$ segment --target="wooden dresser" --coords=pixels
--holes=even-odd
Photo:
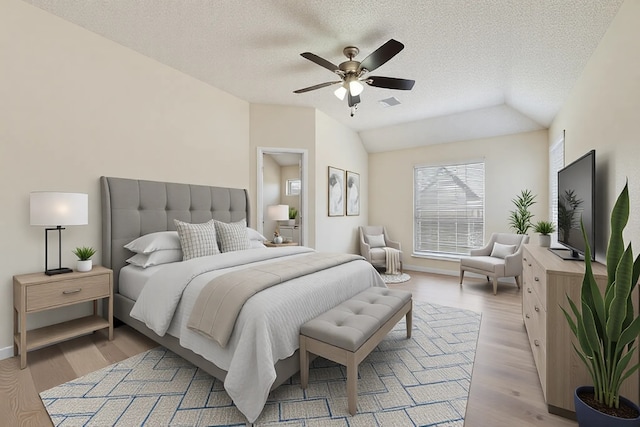
[[[573,392],[577,386],[592,384],[586,368],[577,355],[571,344],[574,339],[560,306],[569,310],[566,294],[574,301],[579,301],[582,281],[584,274],[584,261],[565,261],[547,249],[534,244],[526,244],[523,253],[523,299],[522,304],[523,318],[545,399],[549,412],[563,416],[574,418]],[[638,373],[625,380],[621,390],[621,395],[637,403],[639,396]],[[597,283],[602,291],[606,285],[606,267],[599,263],[592,263]]]

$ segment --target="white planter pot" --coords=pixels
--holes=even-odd
[[[282,236],[278,236],[274,238],[273,243],[278,244],[279,244],[283,243],[283,239]]]
[[[83,260],[85,261],[78,260],[77,263],[77,271],[80,272],[87,272],[92,270],[92,260]]]
[[[550,235],[539,235],[539,243],[541,247],[550,247],[551,237]]]

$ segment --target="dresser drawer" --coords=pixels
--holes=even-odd
[[[547,300],[547,293],[546,272],[534,258],[526,251],[523,260],[523,280],[525,291],[529,288],[533,290],[538,296],[542,307],[546,312],[547,308],[546,302]]]
[[[546,353],[547,349],[546,336],[546,322],[547,314],[543,308],[536,293],[531,288],[529,293],[526,288],[523,297],[523,317],[534,359],[542,387],[546,399]]]
[[[110,295],[110,278],[109,274],[97,275],[29,286],[26,289],[26,311],[29,312],[86,301],[102,297],[106,297]]]

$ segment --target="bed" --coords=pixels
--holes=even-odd
[[[226,347],[186,328],[186,320],[200,289],[211,279],[229,272],[243,269],[245,265],[266,265],[277,262],[297,262],[314,250],[300,247],[266,248],[224,253],[209,257],[157,266],[136,272],[125,262],[133,254],[123,246],[139,237],[157,232],[175,230],[174,219],[190,223],[203,223],[213,219],[226,223],[249,222],[250,214],[247,190],[240,189],[106,177],[100,177],[102,204],[102,263],[114,271],[114,316],[222,381],[238,409],[252,422],[258,417],[267,399],[268,392],[286,381],[299,370],[297,335],[301,324],[368,287],[385,285],[373,267],[361,258],[265,289],[248,299],[238,317]],[[161,298],[173,292],[177,292],[177,305],[164,334],[154,332],[155,327],[132,316],[132,311],[145,297],[147,304],[163,305]],[[189,275],[193,276],[180,291],[175,291],[171,285]],[[207,264],[198,275],[191,274],[189,263],[200,266]],[[121,274],[128,287],[120,292]],[[164,285],[163,291],[148,291]]]

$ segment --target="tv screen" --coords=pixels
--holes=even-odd
[[[595,150],[592,150],[558,172],[558,217],[557,232],[558,242],[568,249],[560,250],[554,249],[553,252],[564,259],[577,260],[583,260],[586,247],[580,224],[583,222],[591,252],[591,258],[595,261]]]

